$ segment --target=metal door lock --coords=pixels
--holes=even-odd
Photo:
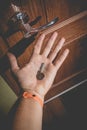
[[[38,32],[42,30],[47,29],[47,28],[52,26],[53,25],[58,21],[58,17],[55,18],[51,21],[46,24],[36,28],[33,28],[29,22],[29,17],[27,13],[26,12],[18,11],[19,12],[15,12],[15,14],[9,19],[8,24],[9,28],[16,29],[17,30],[21,30],[23,33],[25,38],[29,37],[33,34],[32,33]]]

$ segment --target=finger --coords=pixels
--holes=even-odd
[[[41,47],[45,37],[45,34],[42,34],[39,38],[34,48],[34,52],[38,54],[40,53]]]
[[[8,52],[7,55],[8,56],[11,67],[11,69],[14,73],[16,70],[19,70],[19,66],[18,66],[16,58],[13,54]]]
[[[55,65],[57,69],[58,70],[61,66],[68,55],[69,53],[69,49],[66,49],[60,57],[55,63]]]
[[[56,31],[54,34],[53,32],[53,34],[49,41],[48,42],[48,43],[43,53],[44,56],[47,57],[54,43],[56,39],[58,34],[57,33]]]
[[[63,37],[59,42],[55,49],[54,49],[53,53],[49,55],[49,58],[51,62],[54,60],[61,48],[62,48],[65,41],[65,39]]]

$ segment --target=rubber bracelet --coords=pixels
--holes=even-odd
[[[23,96],[25,99],[30,98],[31,98],[35,100],[43,107],[43,103],[42,99],[38,96],[29,92],[25,92],[24,91]]]

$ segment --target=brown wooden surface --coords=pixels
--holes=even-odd
[[[72,77],[65,78],[65,79],[60,82],[59,82],[56,84],[54,85],[57,87],[53,87],[48,93],[45,98],[46,103],[47,102],[49,98],[50,100],[51,98],[60,94],[61,94],[62,97],[62,91],[63,93],[66,89],[67,90],[73,86],[85,80],[87,80],[87,68],[83,70],[73,75],[72,76]],[[77,89],[79,87],[78,85]]]
[[[41,0],[32,0],[34,1],[30,0],[26,0],[28,1],[24,0],[27,2],[25,2],[21,1],[21,6],[22,10],[27,12],[30,17],[30,21],[34,20],[37,16],[42,16],[41,20],[37,23],[38,24],[33,27],[37,26],[35,27],[45,24],[47,22],[46,17],[44,6],[43,2],[45,1]],[[24,3],[25,3],[25,4],[24,5]]]
[[[16,45],[18,41],[19,42],[23,37],[23,33],[20,31],[17,32],[7,38],[8,43],[9,47],[9,48],[15,45],[15,43]]]
[[[7,47],[2,37],[0,37],[0,57],[1,57],[7,52],[8,46]]]
[[[65,20],[71,17],[72,16],[76,15],[77,14],[82,11],[86,10],[87,8],[86,4],[87,6],[87,0],[44,0],[46,10],[47,20],[49,21],[53,18],[51,17],[55,17],[58,16],[60,20],[58,21],[60,22]]]
[[[58,30],[59,36],[54,45],[55,46],[60,38],[60,36],[64,36],[66,39],[66,41],[63,49],[62,50],[66,49],[64,48],[69,48],[70,50],[70,54],[64,64],[65,65],[61,67],[55,79],[55,82],[53,83],[56,83],[62,80],[67,77],[68,77],[84,68],[87,66],[86,59],[85,55],[87,55],[87,46],[86,42],[87,26],[87,20],[86,16],[82,18],[81,19],[71,23],[70,24],[63,27]],[[18,59],[19,64],[21,67],[25,65],[28,62],[33,50],[33,47],[35,43],[33,43],[33,44],[29,46],[26,50],[24,54],[21,55]],[[11,81],[14,82],[14,78],[13,81],[10,79],[11,75],[11,74],[8,70],[8,74],[7,72],[6,75],[7,79]],[[49,34],[44,42],[43,49],[45,46],[47,41],[51,34]],[[16,39],[16,35],[14,35],[14,39],[10,40],[9,40],[11,44],[12,45]],[[80,38],[79,40],[75,40],[79,38]],[[81,37],[85,36],[84,37],[84,38]],[[14,88],[13,85],[12,88]],[[75,27],[75,31],[74,29]]]

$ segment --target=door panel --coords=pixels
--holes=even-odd
[[[34,20],[37,16],[42,16],[41,20],[40,21],[36,26],[36,27],[41,25],[47,22],[46,17],[45,10],[43,2],[45,1],[41,0],[32,0],[34,1],[30,0],[24,0],[26,1],[21,1],[21,5],[20,5],[22,10],[26,11],[30,17],[30,21]]]
[[[7,52],[8,48],[8,45],[7,47],[2,37],[0,35],[0,57],[1,57]]]
[[[48,30],[42,32],[46,33],[47,36],[43,46],[42,52],[44,48],[45,47],[47,42],[49,38],[55,30],[58,31],[59,35],[59,36],[54,45],[55,46],[58,42],[61,36],[63,36],[67,39],[66,40],[63,50],[65,48],[69,48],[70,50],[70,54],[66,61],[64,62],[64,66],[61,67],[58,74],[57,75],[55,79],[54,83],[56,83],[60,81],[64,80],[64,78],[68,77],[75,73],[76,73],[81,70],[85,68],[87,64],[85,57],[87,51],[86,50],[87,46],[86,42],[87,26],[87,14],[83,12],[84,15],[80,15],[83,17],[79,18],[73,22],[73,17],[66,21],[61,22],[63,23],[57,24],[53,27],[48,29]],[[18,58],[18,62],[20,66],[21,67],[25,65],[28,62],[31,55],[36,41],[34,43],[30,45],[22,55]],[[6,75],[7,82],[8,81],[12,82],[13,85],[14,79],[12,80],[10,80],[11,74],[9,71],[4,74],[3,74],[5,78],[5,75]],[[17,33],[14,38],[15,39],[11,38],[8,39],[11,44],[9,45],[15,44],[14,41],[18,40],[19,34],[17,38]],[[71,21],[70,22],[68,25],[67,22],[67,21]],[[14,85],[11,87],[14,88],[15,88]],[[14,91],[16,90],[14,89],[13,89]],[[17,86],[16,89],[18,86],[17,84]],[[77,14],[76,16],[78,16]],[[64,24],[65,22],[66,24]],[[85,37],[85,41],[84,39]],[[63,26],[60,26],[61,25]]]
[[[44,0],[46,11],[47,15],[47,19],[49,22],[52,18],[53,17],[57,17],[58,16],[60,20],[58,21],[60,22],[65,20],[68,19],[68,18],[73,16],[74,15],[78,14],[78,13],[87,9],[87,0],[75,0],[77,1],[71,0]]]

